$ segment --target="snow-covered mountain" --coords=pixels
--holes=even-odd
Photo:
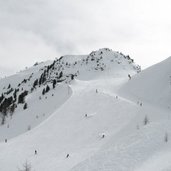
[[[88,55],[76,56],[64,56],[53,61],[49,61],[42,63],[37,63],[32,67],[26,70],[4,79],[0,80],[0,91],[2,94],[0,98],[0,107],[3,125],[0,126],[0,170],[5,171],[20,170],[24,169],[23,164],[26,162],[31,165],[31,171],[54,171],[58,170],[63,171],[156,171],[168,170],[171,169],[171,147],[169,138],[171,127],[170,121],[169,94],[169,78],[170,80],[169,63],[170,59],[141,72],[139,66],[134,64],[134,61],[130,57],[106,48],[93,52]]]
[[[132,59],[128,56],[124,56],[123,54],[116,52],[106,48],[107,49],[101,49],[93,52],[88,55],[80,56],[63,56],[53,61],[49,61],[42,63],[37,63],[32,67],[19,73],[1,80],[0,83],[0,90],[1,94],[0,99],[0,103],[1,121],[2,125],[0,131],[0,140],[14,137],[36,126],[52,114],[62,104],[70,97],[72,93],[72,89],[70,87],[75,78],[81,80],[90,80],[95,79],[98,77],[106,77],[107,73],[111,75],[111,77],[116,77],[119,73],[120,69],[126,76],[129,74],[134,74],[140,71],[140,67],[134,64]]]

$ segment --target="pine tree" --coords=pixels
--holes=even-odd
[[[25,95],[26,97],[28,93],[28,91],[25,91],[19,95],[18,99],[18,103],[24,103],[25,99]]]
[[[59,74],[59,78],[58,76],[59,79],[63,77],[63,73],[62,70]]]
[[[42,92],[42,94],[43,96],[46,92],[45,87]]]
[[[4,125],[5,123],[5,115],[2,115],[1,125]]]
[[[11,84],[9,84],[8,87],[9,90],[11,88]]]
[[[57,82],[54,78],[53,83],[53,90],[55,87]]]
[[[46,93],[49,92],[50,88],[47,84],[46,89]]]
[[[14,113],[16,106],[14,103],[10,106],[10,114],[12,115]]]
[[[36,79],[33,84],[34,89],[38,84],[38,79]]]
[[[25,103],[23,107],[23,108],[25,111],[28,107],[27,103]]]
[[[43,84],[42,83],[42,75],[44,74],[42,74],[39,79],[39,85]]]
[[[71,74],[71,80],[74,80],[74,76],[75,75]]]
[[[0,103],[3,101],[4,97],[3,92],[2,95],[0,97]]]

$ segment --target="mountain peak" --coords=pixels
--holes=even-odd
[[[37,105],[42,101],[44,104],[50,93],[53,97],[56,89],[62,89],[68,93],[68,87],[72,82],[75,78],[82,80],[95,80],[100,78],[103,79],[119,77],[128,79],[128,75],[133,75],[140,72],[140,67],[134,63],[133,59],[119,52],[112,51],[112,50],[107,48],[103,48],[96,51],[92,51],[89,55],[71,55],[61,56],[60,58],[53,61],[39,62],[41,63],[36,62],[32,67],[18,73],[14,75],[1,80],[0,85],[1,96],[0,97],[1,124],[7,123],[11,120],[8,116],[12,116],[19,113],[26,113],[26,115],[29,110],[30,116],[34,113],[35,104],[37,103]],[[69,98],[70,93],[67,94],[63,93],[60,98],[61,102],[58,98],[59,103],[62,103],[64,98],[65,99]],[[17,136],[12,130],[10,137]],[[24,126],[22,125],[19,132],[22,132]],[[52,112],[48,111],[48,116]],[[34,124],[33,127],[37,125],[37,123]],[[55,105],[54,102],[51,104]],[[31,101],[35,101],[34,103]]]

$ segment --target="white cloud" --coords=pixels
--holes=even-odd
[[[0,66],[4,66],[18,70],[33,63],[38,60],[54,59],[57,56],[68,54],[85,54],[102,47],[108,47],[118,51],[122,51],[127,54],[129,54],[140,64],[146,67],[167,57],[171,54],[170,49],[170,45],[171,35],[170,30],[171,26],[169,19],[171,12],[169,8],[171,4],[170,0],[86,0],[47,0],[0,0],[0,56],[1,62]]]

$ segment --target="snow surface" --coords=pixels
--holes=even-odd
[[[171,146],[169,137],[171,128],[171,115],[170,108],[168,108],[170,95],[169,96],[170,89],[168,81],[170,74],[169,59],[138,74],[129,81],[128,74],[133,75],[137,72],[134,65],[130,64],[128,60],[119,55],[119,65],[117,61],[111,62],[111,58],[117,59],[118,53],[103,49],[95,52],[95,58],[99,58],[99,53],[104,52],[104,56],[103,61],[106,66],[104,71],[92,70],[96,66],[94,62],[87,66],[79,62],[87,56],[68,56],[63,58],[71,63],[76,61],[80,64],[72,68],[72,72],[77,72],[79,68],[80,74],[70,84],[66,83],[59,84],[55,89],[49,92],[47,99],[38,100],[42,86],[26,98],[29,107],[24,113],[19,107],[12,119],[7,120],[6,124],[0,128],[0,171],[6,171],[19,170],[26,161],[31,164],[33,171],[99,171],[167,171],[171,170]],[[28,72],[29,76],[31,72],[38,73],[33,75],[39,75],[40,68],[38,64],[34,72],[33,68],[6,79],[0,83],[2,86],[6,82],[6,86],[14,80],[13,84],[24,75]],[[64,73],[70,73],[71,69],[65,69]],[[148,118],[148,123],[144,125],[144,118]],[[27,127],[30,124],[32,128],[28,132]],[[4,138],[8,138],[8,143],[4,142]],[[167,134],[168,142],[164,142]],[[36,149],[38,154],[33,154]],[[9,128],[6,127],[9,123]],[[68,158],[65,157],[69,154]],[[54,96],[51,96],[53,92]]]

